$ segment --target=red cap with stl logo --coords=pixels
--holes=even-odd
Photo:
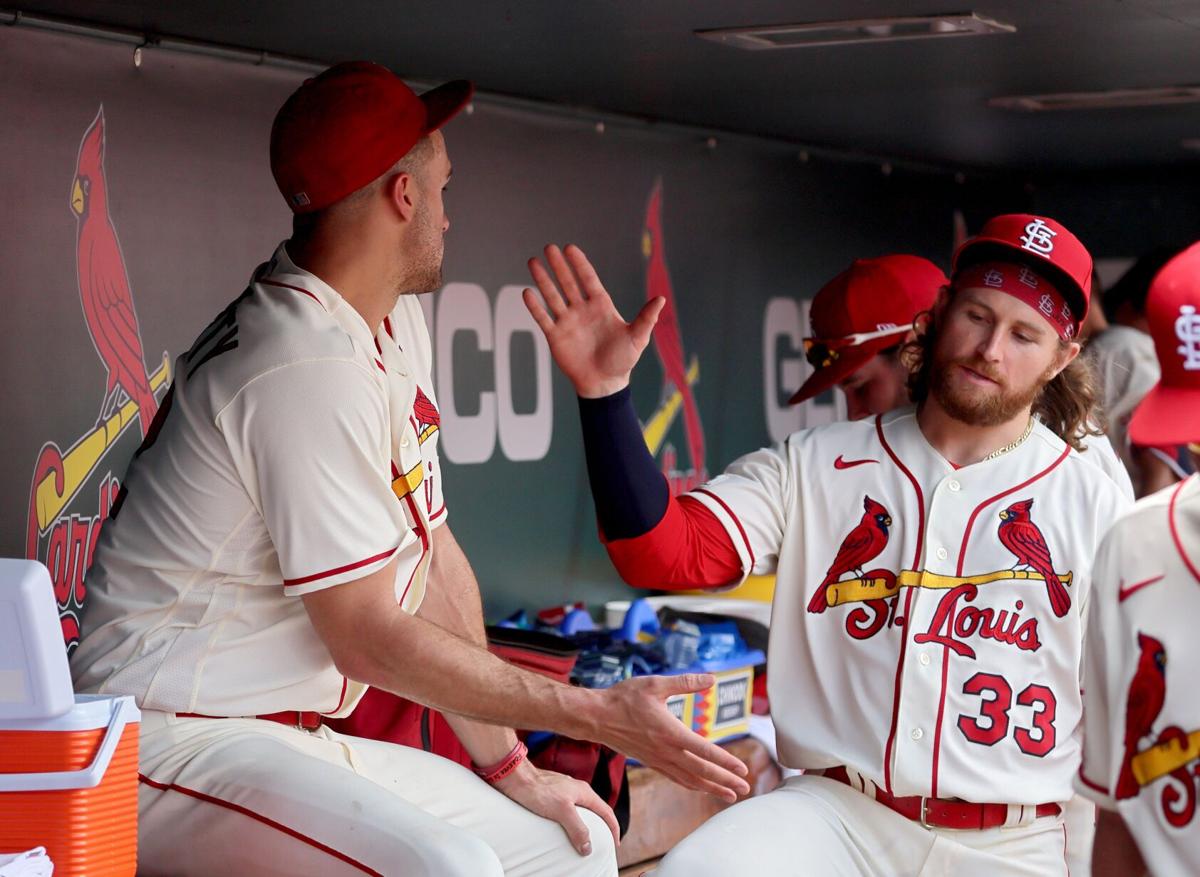
[[[1145,312],[1161,369],[1161,380],[1136,408],[1129,425],[1129,437],[1135,444],[1154,447],[1200,442],[1200,242],[1184,250],[1164,265],[1152,281],[1147,297]]]
[[[421,138],[444,125],[468,103],[475,89],[469,81],[457,80],[417,95],[396,74],[377,64],[359,61],[338,64],[307,80],[288,98],[275,117],[270,140],[271,169],[280,190],[295,214],[309,213],[325,208],[372,182],[407,154]]]
[[[928,260],[912,255],[896,254],[870,259],[857,260],[823,287],[813,299],[810,316],[813,337],[805,340],[814,371],[789,401],[792,405],[807,400],[834,386],[863,366],[878,353],[902,342],[916,315],[933,307],[939,290],[949,283],[943,272]],[[873,335],[877,337],[850,344],[846,341],[856,335]]]
[[[1029,266],[1044,277],[1064,296],[1072,311],[1076,328],[1084,321],[1089,305],[1093,264],[1091,256],[1080,240],[1060,223],[1052,219],[1028,214],[1006,214],[989,219],[978,235],[964,242],[953,255],[952,274],[956,275],[963,269],[982,262],[999,262],[1014,261]]]

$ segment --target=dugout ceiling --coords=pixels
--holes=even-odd
[[[1013,170],[1028,173],[1146,168],[1192,170],[1200,163],[1200,102],[1155,107],[1030,113],[989,107],[989,98],[1017,95],[1154,87],[1200,85],[1200,3],[1193,0],[984,0],[952,4],[873,0],[826,0],[815,2],[692,0],[442,0],[436,3],[381,3],[376,0],[260,0],[256,1],[30,0],[21,10],[325,61],[365,56],[387,64],[406,77],[429,81],[468,76],[492,93],[777,139],[882,158],[914,160],[963,169]],[[753,52],[698,39],[695,29],[947,12],[971,12],[1016,27],[1016,32],[975,37]]]

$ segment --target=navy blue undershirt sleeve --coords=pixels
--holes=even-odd
[[[654,528],[665,515],[670,497],[667,484],[647,446],[632,402],[630,388],[626,387],[617,393],[597,399],[578,398],[589,480],[601,531],[608,541],[640,536]]]

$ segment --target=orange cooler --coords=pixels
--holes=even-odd
[[[0,730],[0,852],[19,852],[43,845],[53,862],[55,877],[133,877],[136,869],[139,711],[131,697],[76,695],[73,709],[53,719],[24,721],[8,720]]]

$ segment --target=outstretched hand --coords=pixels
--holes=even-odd
[[[665,705],[670,696],[709,690],[716,682],[709,674],[683,674],[674,676],[656,676],[634,677],[602,691],[607,705],[599,734],[602,742],[648,766],[656,769],[684,787],[707,792],[728,802],[749,794],[750,788],[745,779],[747,768],[738,758],[687,728]]]
[[[525,305],[546,337],[553,357],[582,398],[597,398],[615,393],[628,385],[631,372],[648,343],[666,299],[658,297],[648,302],[630,324],[623,319],[583,251],[573,244],[561,251],[557,245],[548,245],[543,252],[550,271],[537,258],[529,259],[528,267],[539,292],[526,288],[523,294]]]

